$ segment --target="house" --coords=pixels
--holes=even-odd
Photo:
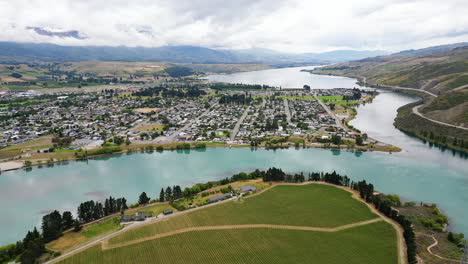
[[[168,215],[173,213],[173,210],[169,209],[168,210],[164,210],[163,213],[164,215]]]
[[[256,188],[252,186],[246,185],[247,186],[242,186],[238,189],[242,192],[255,192],[256,190]]]
[[[224,194],[208,198],[207,201],[208,203],[212,203],[224,200],[233,196],[232,195],[231,193],[227,193],[225,194]]]
[[[121,220],[121,222],[125,222],[140,221],[144,221],[146,218],[147,217],[145,213],[143,212],[139,212],[134,215],[130,216],[126,215],[122,215]]]

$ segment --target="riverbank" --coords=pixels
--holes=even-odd
[[[78,151],[61,152],[39,153],[34,153],[24,158],[15,159],[5,162],[0,162],[0,175],[2,171],[8,171],[21,169],[25,169],[29,170],[35,167],[39,168],[52,166],[55,164],[62,164],[73,161],[109,157],[117,155],[136,153],[148,153],[166,151],[171,151],[202,150],[206,148],[216,148],[220,147],[229,149],[234,148],[247,148],[258,149],[256,148],[271,150],[287,148],[316,148],[357,152],[375,151],[392,153],[401,151],[401,149],[395,146],[378,142],[376,139],[374,143],[364,146],[352,145],[346,144],[336,145],[329,143],[307,142],[307,139],[302,139],[302,144],[298,145],[297,140],[293,140],[272,145],[262,144],[254,147],[246,144],[229,145],[225,143],[209,142],[198,142],[206,145],[201,148],[197,148],[194,142],[188,143],[191,148],[178,148],[177,145],[184,144],[184,142],[162,143],[152,143],[144,144],[144,143],[125,145],[120,146],[121,150],[104,154],[81,156],[77,155]],[[31,163],[25,164],[29,161]]]

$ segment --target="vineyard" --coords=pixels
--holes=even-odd
[[[396,263],[397,255],[396,246],[392,247],[388,245],[395,244],[395,230],[388,224],[383,221],[334,233],[290,230],[266,229],[255,229],[196,231],[148,241],[125,247],[102,251],[99,246],[95,246],[83,252],[76,254],[62,262],[67,264],[82,263],[325,263],[329,264],[340,263],[374,263],[385,264]]]
[[[368,210],[366,205],[352,198],[349,192],[331,186],[314,184],[301,186],[281,185],[270,189],[259,195],[248,198],[240,202],[231,202],[173,217],[168,221],[161,221],[137,229],[131,230],[109,240],[110,245],[117,244],[179,229],[196,226],[236,225],[249,224],[269,224],[320,227],[334,227],[370,219],[378,217]]]
[[[352,198],[350,192],[331,186],[315,184],[309,185],[279,185],[260,194],[242,200],[223,203],[203,209],[178,215],[165,220],[152,223],[120,234],[104,242],[68,257],[59,263],[284,263],[285,258],[290,263],[374,263],[397,263],[396,233],[392,226],[373,214],[365,204]],[[364,221],[362,225],[340,229],[340,227]],[[202,227],[207,230],[189,230]],[[233,225],[233,228],[219,229],[224,227]],[[327,230],[325,233],[312,228]],[[177,232],[182,229],[187,229],[187,232]],[[303,228],[295,231],[294,227]]]

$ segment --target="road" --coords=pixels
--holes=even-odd
[[[413,113],[425,119],[435,123],[451,127],[460,129],[467,130],[468,132],[468,128],[460,126],[458,126],[450,124],[435,120],[429,118],[425,116],[419,112],[419,108],[423,106],[424,105],[418,105],[414,107],[413,106],[412,111]]]
[[[145,221],[139,222],[135,222],[119,230],[99,238],[98,239],[81,246],[75,249],[65,253],[53,259],[43,263],[44,264],[50,264],[55,263],[80,251],[93,246],[121,233],[149,224],[160,221],[179,215],[184,214],[216,205],[227,202],[237,199],[235,195],[234,197],[218,202],[198,207],[184,211],[177,212],[170,215],[164,216],[164,215],[156,217],[146,219]]]
[[[318,98],[316,94],[313,94],[314,97],[319,103],[326,111],[331,117],[335,119],[336,124],[345,131],[347,131],[347,130],[343,125],[341,122],[341,121],[322,101]]]
[[[423,106],[424,105],[419,105],[414,107],[413,106],[412,112],[417,115],[425,119],[434,123],[460,129],[467,130],[468,130],[468,128],[447,123],[428,118],[421,113],[419,112],[419,108]],[[414,91],[423,92],[433,97],[438,97],[437,95],[427,91],[419,89],[413,88],[394,86],[384,86],[383,88],[397,89]],[[454,91],[466,88],[468,85],[465,85],[454,89]],[[367,83],[366,78],[361,76],[362,82]]]
[[[288,101],[285,97],[284,102],[285,112],[288,124],[291,125],[291,114],[288,102]]]
[[[423,92],[431,96],[436,97],[438,96],[434,94],[425,90],[413,88],[406,87],[392,86],[384,86],[380,85],[380,87],[385,88],[393,89],[408,90],[420,92]],[[372,85],[376,85],[377,84],[373,84],[369,82],[368,83],[366,77],[362,77],[362,76],[360,77],[362,82],[365,83]]]
[[[232,130],[230,134],[230,139],[232,142],[239,131],[240,127],[240,126],[248,114],[248,113],[250,110],[250,106],[248,106],[245,110],[241,117],[239,119],[235,126]]]

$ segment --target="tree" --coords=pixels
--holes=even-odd
[[[79,220],[76,219],[73,224],[74,229],[72,230],[75,232],[79,232],[82,228],[81,224],[80,224]]]
[[[308,85],[304,85],[303,88],[305,91],[310,91],[311,89],[312,88]]]
[[[74,220],[71,212],[67,211],[64,211],[62,215],[62,225],[64,230],[68,229],[69,228],[73,226]]]
[[[341,136],[336,135],[332,135],[331,139],[333,144],[338,145],[342,144],[341,143]]]
[[[363,144],[363,138],[361,136],[357,136],[355,140],[356,140],[356,144],[360,146],[364,145]]]
[[[169,201],[173,200],[172,191],[171,187],[168,186],[166,189],[165,194],[165,198],[168,202]]]
[[[24,163],[25,167],[30,168],[32,166],[32,162],[28,160],[27,159]]]
[[[151,199],[147,196],[146,192],[142,192],[140,196],[139,197],[139,204],[142,205],[147,204],[150,200]]]
[[[164,188],[161,188],[160,195],[160,199],[159,197],[160,202],[164,202],[166,200],[164,199],[165,195]]]
[[[12,77],[16,78],[20,78],[23,76],[21,74],[17,73],[13,73],[9,75]]]
[[[48,242],[53,240],[59,237],[62,233],[63,229],[62,222],[62,218],[60,214],[57,210],[56,210],[51,213],[47,215],[44,216],[42,222],[42,230],[44,242]]]

